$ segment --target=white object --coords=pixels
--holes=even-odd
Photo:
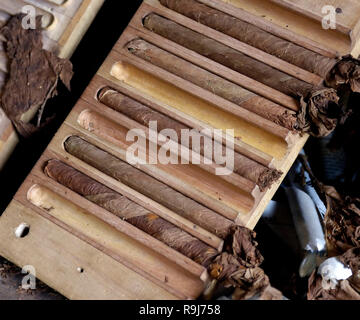
[[[318,269],[318,273],[322,276],[323,281],[322,282],[322,286],[325,290],[334,289],[338,286],[338,281],[347,279],[352,276],[352,272],[350,268],[341,262],[338,257],[333,257],[326,260],[320,265]]]
[[[30,226],[29,225],[25,223],[21,223],[15,230],[15,236],[18,238],[22,238],[24,237],[24,233],[29,230]]]

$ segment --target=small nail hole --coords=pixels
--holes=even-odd
[[[80,267],[78,267],[77,270],[79,273],[83,273],[84,271],[84,269]]]
[[[29,233],[30,231],[30,227],[29,225],[25,223],[21,223],[15,230],[15,236],[18,238],[22,238],[26,237]]]

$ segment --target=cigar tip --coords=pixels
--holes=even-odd
[[[109,86],[105,86],[107,87],[104,87],[98,91],[97,97],[98,101],[102,102],[101,101],[106,95],[112,93],[117,93],[117,91],[116,91],[110,87]]]
[[[34,185],[30,187],[27,193],[27,200],[34,204],[37,204],[35,203],[36,195],[40,192],[41,188],[40,185],[36,184],[34,184]]]
[[[139,50],[146,50],[148,46],[148,43],[144,40],[140,38],[136,38],[138,39],[131,40],[126,46],[129,51],[132,52]]]
[[[84,127],[84,126],[89,120],[91,116],[92,112],[91,110],[87,109],[83,110],[79,115],[77,121],[80,126]]]
[[[124,81],[128,78],[129,74],[126,67],[125,63],[121,62],[116,62],[112,67],[110,72],[111,76],[115,77],[117,80]]]

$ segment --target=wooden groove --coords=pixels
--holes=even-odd
[[[84,173],[91,178],[97,181],[115,191],[122,194],[134,202],[153,212],[197,238],[218,250],[221,251],[223,245],[223,241],[215,235],[209,232],[197,225],[191,222],[140,193],[100,171],[73,156],[64,150],[63,144],[66,139],[71,136],[78,136],[87,139],[81,133],[77,132],[70,127],[64,126],[63,130],[56,135],[50,144],[48,149],[56,155],[56,158],[68,164],[72,167]]]
[[[194,119],[165,104],[160,101],[154,101],[150,96],[140,93],[135,89],[121,81],[119,81],[110,75],[111,68],[115,62],[115,60],[108,58],[98,73],[94,78],[94,81],[89,86],[82,97],[85,100],[93,104],[96,99],[96,93],[105,86],[109,86],[126,95],[142,103],[151,107],[151,108],[169,116],[174,119],[181,122],[190,127],[200,131],[206,128],[212,128],[202,122]],[[239,140],[235,140],[235,151],[265,166],[269,166],[273,161],[273,157],[251,146],[246,144]],[[224,137],[216,136],[217,141],[222,142],[225,146],[228,136]]]
[[[29,177],[15,197],[16,200],[53,222],[114,258],[136,272],[150,278],[158,284],[165,288],[169,286],[176,291],[180,281],[186,281],[183,294],[191,298],[191,292],[198,291],[207,283],[208,279],[207,271],[201,266],[138,229],[111,214],[107,211],[97,206],[47,177],[37,168],[33,172]],[[68,214],[63,216],[52,216],[51,210],[47,211],[32,204],[27,198],[27,194],[30,188],[35,185],[40,185],[48,189],[53,192],[65,201],[64,207],[75,206],[78,211],[84,212],[84,218],[80,218],[81,223],[77,224],[72,221],[72,215]],[[101,241],[97,236],[97,228],[106,230],[112,237],[119,238],[119,240],[113,240],[105,245]],[[50,154],[50,158],[45,156],[40,159],[39,163],[44,164],[48,159],[52,159]],[[87,224],[87,220],[92,221],[88,228],[81,228],[81,224]],[[128,246],[133,249],[124,250],[124,248]]]
[[[193,189],[192,185],[196,186],[200,192],[205,194],[216,201],[220,201],[233,210],[244,213],[251,209],[253,205],[253,197],[247,192],[242,190],[231,184],[224,181],[219,177],[208,173],[195,165],[189,164],[165,164],[157,163],[155,164],[148,164],[144,165],[160,169],[168,173],[170,180],[178,176],[183,181],[187,181],[189,184],[188,188]],[[132,143],[126,140],[126,136],[128,132],[126,128],[107,117],[102,116],[94,110],[85,105],[82,105],[74,108],[73,117],[67,123],[72,126],[76,123],[75,127],[89,132],[110,143],[118,148],[120,148],[126,152],[128,148]],[[225,217],[233,220],[237,213]],[[86,121],[79,125],[79,120]],[[146,151],[147,158],[149,156],[148,149]],[[101,122],[101,129],[97,127]],[[228,210],[224,210],[224,216]],[[87,128],[87,123],[88,121],[89,127]]]
[[[166,11],[160,10],[143,3],[128,26],[131,27],[139,31],[145,37],[142,39],[149,41],[165,50],[171,50],[172,53],[177,54],[181,57],[200,66],[209,71],[214,73],[243,87],[248,90],[253,92],[283,106],[295,111],[299,110],[299,104],[297,100],[259,82],[241,74],[233,70],[207,58],[195,52],[166,39],[144,28],[143,23],[143,18],[153,12],[162,14],[165,17],[177,21],[178,19],[182,20],[184,17],[170,10],[170,13]],[[179,17],[177,20],[174,19],[174,16]],[[190,19],[191,22],[194,22]]]
[[[187,297],[175,290],[167,290],[121,263],[47,219],[33,210],[27,205],[23,205],[14,199],[0,218],[0,255],[14,263],[21,268],[26,265],[33,265],[36,269],[36,277],[68,298],[78,300],[103,300],[164,299],[183,299]],[[26,237],[19,239],[15,237],[14,230],[22,223],[27,223],[30,227],[30,232]],[[82,273],[77,272],[79,267],[83,269]]]
[[[236,0],[197,0],[214,8],[222,11],[235,17],[257,26],[266,31],[271,33],[284,39],[295,43],[320,54],[333,58],[337,56],[337,51],[315,41],[310,37],[306,37],[287,28],[276,24],[271,21],[269,17],[263,17],[259,14],[254,11],[251,12],[246,10],[242,7],[240,3],[236,4]]]
[[[235,220],[239,214],[246,215],[251,209],[253,205],[253,198],[239,189],[225,182],[221,183],[219,178],[200,171],[203,176],[199,176],[199,169],[193,166],[187,165],[185,171],[184,165],[178,168],[174,165],[143,165],[138,163],[135,167],[161,181],[180,192],[219,213],[230,220]],[[127,145],[125,144],[121,147],[120,143],[114,144],[97,136],[97,135],[82,128],[77,122],[78,115],[84,108],[78,108],[78,112],[71,114],[65,122],[68,125],[83,134],[89,142],[112,154],[122,160],[127,162],[126,151]],[[209,181],[205,181],[203,175],[206,175]],[[223,190],[216,190],[219,185]]]
[[[144,60],[133,55],[125,48],[126,44],[132,40],[140,38],[135,34],[133,37],[130,33],[126,33],[128,37],[123,37],[123,43],[119,40],[113,49],[120,54],[116,58],[114,54],[114,59],[119,59],[119,61],[124,61],[137,67],[168,82],[201,98],[208,102],[217,106],[223,110],[236,116],[255,126],[260,127],[268,132],[273,134],[285,140],[289,134],[289,130],[278,125],[273,122],[262,117],[244,108],[214,94],[200,87],[171,73]]]
[[[273,123],[254,114],[247,111],[251,116],[248,118],[260,118],[259,126],[244,119],[230,113],[217,106],[221,105],[224,106],[229,102],[219,97],[214,100],[224,100],[222,104],[214,104],[210,102],[211,93],[209,93],[209,100],[202,97],[195,92],[196,87],[192,93],[190,89],[185,91],[185,87],[190,83],[185,82],[182,86],[177,86],[172,82],[168,81],[163,78],[158,77],[159,71],[154,71],[155,76],[146,69],[145,64],[137,63],[135,58],[131,59],[123,56],[115,58],[117,62],[113,66],[111,70],[113,77],[136,89],[143,94],[151,96],[155,101],[159,101],[165,104],[171,108],[176,109],[187,116],[203,123],[212,129],[221,129],[224,134],[227,129],[233,130],[233,133],[227,133],[229,136],[234,138],[234,142],[240,140],[247,145],[250,145],[259,150],[266,153],[275,158],[282,159],[285,155],[288,148],[287,141],[289,134],[289,130],[276,126],[281,131],[286,132],[286,137],[280,137],[266,129],[266,122],[273,126]],[[268,146],[273,144],[273,149]],[[199,88],[199,91],[207,91]],[[122,79],[124,73],[127,75]],[[260,127],[261,123],[265,128]],[[118,73],[121,75],[114,75]]]
[[[247,44],[227,35],[210,28],[191,19],[181,14],[181,18],[174,14],[172,20],[181,24],[186,27],[213,39],[235,49],[240,52],[247,55],[272,67],[299,79],[316,86],[322,83],[323,79],[317,75],[300,68],[283,60],[273,56]],[[176,12],[161,5],[158,0],[146,0],[145,2],[151,6],[161,11],[159,12],[169,12],[169,16]]]
[[[301,45],[312,45],[313,50],[319,49],[330,54],[343,55],[351,51],[351,43],[349,35],[333,30],[326,30],[322,28],[321,23],[305,16],[300,15],[273,2],[270,5],[267,0],[221,0],[236,7],[241,8],[251,14],[262,18],[265,22],[270,22],[272,26],[277,26],[272,28],[276,30],[279,28],[285,29],[287,32],[283,31],[282,34],[288,34],[289,29],[292,34],[296,34],[298,39],[302,41]],[[312,7],[312,11],[315,7],[315,6]],[[324,5],[328,4],[326,1]]]

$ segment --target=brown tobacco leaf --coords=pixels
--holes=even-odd
[[[0,31],[6,40],[5,46],[7,55],[9,59],[9,75],[6,83],[4,87],[1,99],[1,106],[7,115],[13,122],[20,134],[27,136],[38,129],[34,126],[23,122],[22,116],[30,110],[37,111],[40,107],[40,111],[37,126],[40,127],[41,115],[47,100],[57,95],[57,86],[59,78],[70,91],[70,81],[73,75],[72,66],[71,62],[67,60],[58,58],[56,55],[43,49],[42,38],[42,32],[40,28],[25,30],[22,25],[23,14],[19,14],[12,17],[4,27]],[[40,25],[41,17],[37,17],[37,25]]]
[[[358,248],[353,248],[349,250],[343,255],[339,258],[343,263],[351,268],[352,272],[352,277],[348,279],[348,280],[351,285],[359,294],[359,299],[360,297],[360,247],[356,247]]]
[[[360,247],[350,249],[343,254],[339,259],[343,263],[351,268],[353,275],[349,279],[340,281],[337,287],[334,289],[327,290],[323,288],[322,283],[322,279],[321,275],[316,274],[315,270],[309,279],[309,283],[308,300],[360,300]]]
[[[209,271],[212,277],[216,279],[225,287],[234,287],[235,291],[233,295],[233,299],[241,300],[256,297],[263,300],[283,300],[283,294],[271,286],[269,279],[263,270],[259,267],[264,259],[257,247],[257,243],[255,240],[256,233],[244,227],[237,226],[232,228],[227,244],[224,252],[214,259],[213,263],[209,266]]]
[[[332,187],[324,186],[323,189],[325,193],[327,204],[327,212],[325,218],[325,224],[326,238],[328,243],[328,247],[337,254],[341,254],[354,247],[360,247],[360,199],[347,197],[344,200],[337,191]]]
[[[341,107],[338,103],[339,99],[335,90],[326,88],[316,91],[310,94],[308,98],[304,98],[302,97],[300,102],[301,108],[300,112],[298,114],[298,128],[304,132],[307,132],[316,137],[324,137],[331,133],[336,127],[339,121],[344,114],[344,113]]]
[[[326,84],[331,87],[338,88],[342,85],[348,85],[353,92],[360,93],[360,61],[354,58],[350,54],[342,58],[329,73],[326,79]]]
[[[344,280],[340,281],[336,289],[325,290],[322,285],[322,279],[321,275],[318,275],[315,270],[309,279],[309,288],[307,298],[309,300],[360,300],[360,295],[358,291],[352,286],[348,280]]]

